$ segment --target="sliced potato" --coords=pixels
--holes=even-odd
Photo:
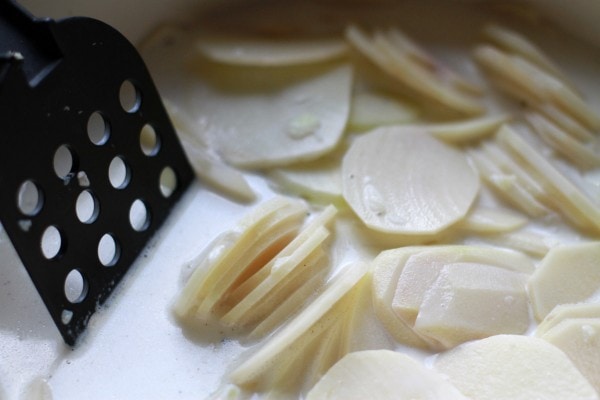
[[[496,233],[501,233],[513,231],[522,227],[528,222],[528,219],[522,215],[508,209],[497,208],[477,207],[470,212],[463,221],[460,222],[460,228],[469,232],[485,234]]]
[[[473,96],[473,90],[466,90],[460,85],[454,87],[455,80],[447,80],[436,73],[443,68],[432,68],[428,65],[423,63],[424,59],[419,55],[415,53],[414,48],[405,47],[394,31],[382,32],[377,32],[371,37],[356,26],[351,26],[346,29],[346,37],[351,46],[406,89],[426,102],[458,114],[469,115],[480,114],[484,110],[481,103]]]
[[[421,306],[427,294],[428,289],[436,282],[442,269],[447,265],[458,263],[468,263],[498,267],[515,272],[528,274],[533,271],[533,264],[528,258],[519,253],[490,247],[474,246],[447,245],[427,248],[409,257],[403,265],[399,266],[401,272],[396,283],[390,281],[390,285],[396,285],[395,292],[392,301],[392,310],[410,326],[414,325]]]
[[[542,339],[517,335],[498,335],[465,344],[439,355],[434,363],[434,368],[448,377],[450,381],[466,396],[473,399],[484,400],[529,400],[533,399],[564,400],[598,399],[599,395],[576,367],[562,351]]]
[[[428,289],[437,279],[444,266],[459,263],[474,263],[497,267],[520,274],[530,274],[535,267],[527,257],[515,252],[489,247],[448,245],[446,246],[416,246],[384,251],[378,255],[372,264],[373,277],[372,281],[373,303],[376,315],[396,341],[418,347],[442,347],[438,341],[419,334],[412,329]]]
[[[564,75],[550,58],[537,46],[524,36],[514,31],[502,26],[494,24],[487,24],[484,28],[483,32],[487,39],[491,40],[494,44],[499,46],[505,51],[522,56],[547,71],[564,80],[566,79]]]
[[[594,318],[569,318],[564,320],[552,327],[542,335],[542,339],[546,340],[554,345],[563,351],[596,390],[600,394],[600,317]]]
[[[560,172],[538,151],[511,128],[505,125],[498,131],[498,140],[526,166],[543,185],[546,193],[545,200],[558,210],[574,224],[584,229],[600,231],[600,206],[591,200],[587,195]]]
[[[577,93],[572,90],[566,83],[530,61],[517,54],[508,54],[492,46],[478,46],[475,52],[475,59],[481,65],[498,81],[504,83],[503,88],[508,89],[509,93],[533,105],[540,103],[551,103],[562,109],[579,122],[588,128],[595,129],[600,128],[600,119]]]
[[[191,163],[197,176],[205,182],[214,187],[236,198],[246,201],[252,201],[256,199],[256,195],[241,172],[224,163],[202,140],[200,135],[195,132],[195,125],[185,113],[182,109],[166,101],[165,105],[174,126],[177,132],[183,148]]]
[[[424,246],[410,246],[402,248],[384,251],[379,254],[374,260],[371,267],[372,273],[372,287],[373,303],[375,314],[393,338],[398,342],[415,347],[424,348],[429,347],[429,343],[415,333],[410,325],[397,315],[392,308],[392,302],[396,291],[396,287],[399,277],[406,261],[413,255],[428,248]]]
[[[339,38],[287,39],[273,39],[225,36],[200,37],[196,43],[196,48],[206,57],[217,62],[236,65],[269,67],[308,64],[329,61],[343,57],[347,51],[347,45]]]
[[[347,64],[299,69],[256,70],[246,74],[239,68],[218,68],[201,64],[196,67],[207,82],[207,86],[194,101],[198,103],[198,111],[206,126],[205,130],[210,144],[224,160],[233,165],[246,168],[263,168],[286,165],[315,159],[333,150],[341,139],[349,115],[353,68]]]
[[[237,230],[239,234],[231,247],[219,253],[218,257],[211,261],[206,270],[197,268],[186,284],[175,305],[174,310],[177,316],[181,318],[198,318],[202,320],[209,320],[214,317],[213,310],[226,296],[245,275],[250,276],[262,267],[279,251],[292,240],[297,231],[300,227],[306,214],[306,205],[297,201],[293,201],[282,197],[276,197],[260,206],[247,215],[238,225]]]
[[[586,169],[596,168],[600,166],[600,155],[595,152],[593,148],[582,143],[561,129],[543,116],[535,113],[527,113],[526,118],[536,132],[550,147],[563,156],[575,165],[581,168]]]
[[[502,233],[500,234],[487,236],[485,240],[489,243],[519,251],[537,258],[542,258],[554,247],[558,245],[561,242],[550,235],[523,229],[518,231]]]
[[[538,320],[542,320],[557,305],[584,301],[600,289],[600,269],[598,265],[600,258],[600,242],[583,243],[556,247],[550,250],[540,265],[532,275],[529,282],[529,292],[534,312]]]
[[[472,141],[479,140],[494,134],[501,125],[509,121],[510,116],[506,115],[485,116],[463,121],[448,123],[427,125],[426,128],[434,137],[450,143],[462,143]]]
[[[312,201],[319,203],[332,203],[338,205],[343,203],[342,190],[341,160],[347,148],[346,143],[342,143],[334,151],[316,160],[296,165],[272,169],[266,173],[275,182],[277,186],[285,190],[299,195]]]
[[[431,137],[426,131],[414,128],[388,127],[374,130],[361,136],[354,141],[343,159],[342,169],[344,198],[363,222],[373,230],[387,233],[424,235],[438,233],[464,218],[476,198],[479,188],[479,180],[476,172],[471,168],[466,159],[459,151]]]
[[[253,355],[232,371],[230,378],[236,385],[254,390],[264,390],[269,373],[278,368],[278,362],[284,360],[288,361],[309,356],[303,353],[304,348],[316,337],[333,325],[347,310],[347,304],[351,297],[351,292],[364,278],[368,269],[368,264],[356,263],[345,268],[322,294],[288,324],[278,331],[261,347]]]
[[[526,289],[526,275],[491,266],[472,263],[453,263],[443,267],[434,283],[426,292],[414,324],[415,331],[423,336],[433,339],[448,349],[464,342],[499,334],[523,334],[529,328],[529,304]]]
[[[385,95],[361,91],[354,94],[352,101],[351,111],[348,123],[348,128],[352,130],[363,130],[372,129],[384,125],[394,125],[412,122],[416,119],[418,114],[414,107],[402,102],[398,99]]]
[[[535,332],[536,336],[541,337],[549,330],[563,321],[569,319],[577,319],[596,318],[600,319],[600,303],[576,303],[574,304],[561,304],[556,306],[544,319],[538,326]]]
[[[443,376],[428,369],[406,355],[388,350],[371,350],[352,353],[348,354],[334,365],[325,375],[310,391],[307,395],[306,400],[337,399],[343,400],[362,399],[394,400],[401,399],[446,400],[462,399],[467,400],[459,391],[445,380]]]

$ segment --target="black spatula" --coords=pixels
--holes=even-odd
[[[145,65],[135,49],[122,35],[102,22],[87,18],[71,18],[62,20],[36,19],[11,1],[0,0],[0,220],[66,343],[73,345],[98,306],[104,303],[193,179],[193,174]]]

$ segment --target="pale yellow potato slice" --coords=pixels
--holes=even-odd
[[[480,400],[529,400],[534,399],[557,400],[597,400],[599,396],[591,385],[564,353],[556,347],[541,339],[517,335],[499,335],[467,343],[439,355],[434,363],[434,368],[448,377],[450,382],[467,397]]]
[[[509,127],[505,125],[498,132],[497,139],[517,157],[522,164],[526,165],[543,186],[547,194],[546,199],[574,224],[584,229],[591,229],[595,231],[600,231],[600,207],[561,173],[530,144]]]
[[[346,304],[351,298],[352,291],[364,278],[368,270],[368,265],[363,263],[353,263],[340,272],[335,279],[321,295],[310,304],[298,315],[261,346],[254,354],[231,372],[230,377],[231,381],[239,386],[253,390],[263,388],[270,372],[278,369],[278,364],[284,360],[293,360],[299,357],[308,357],[302,352],[305,346],[335,323],[347,310]]]
[[[338,205],[343,205],[342,187],[341,160],[347,148],[346,143],[341,143],[338,147],[330,153],[316,160],[286,167],[275,168],[268,171],[267,175],[275,182],[276,186],[291,193],[294,193],[317,203],[332,203]]]
[[[297,275],[303,270],[309,269],[313,265],[318,263],[325,255],[321,248],[322,244],[328,237],[330,233],[326,228],[320,227],[289,256],[277,256],[263,268],[270,270],[270,274],[240,301],[236,304],[220,319],[223,324],[230,326],[244,325],[251,321],[260,319],[284,300],[292,291],[275,290],[293,279],[299,281],[298,287],[303,280]],[[262,307],[266,302],[267,310]]]
[[[479,140],[488,137],[496,132],[499,127],[510,120],[510,115],[494,115],[490,116],[485,116],[458,122],[426,125],[426,129],[437,138],[450,143],[461,143]]]
[[[371,265],[372,277],[372,291],[374,311],[377,317],[390,334],[397,342],[420,348],[428,348],[430,344],[413,331],[411,326],[396,314],[392,308],[392,303],[396,289],[397,283],[405,263],[414,254],[416,254],[428,248],[423,246],[410,246],[402,248],[384,251],[379,254],[374,260]]]
[[[600,155],[595,152],[593,148],[582,143],[564,131],[544,117],[538,114],[532,113],[527,113],[526,119],[540,137],[542,137],[547,144],[558,153],[575,165],[583,169],[590,169],[600,167]]]
[[[247,336],[252,340],[260,339],[280,326],[282,322],[291,318],[298,309],[300,307],[320,292],[324,285],[326,277],[329,271],[325,266],[327,264],[324,260],[321,267],[317,266],[313,269],[318,272],[312,274],[297,290],[290,295],[257,325]]]
[[[594,133],[590,130],[564,112],[564,111],[550,103],[544,103],[542,104],[536,104],[533,106],[538,112],[554,122],[558,126],[567,132],[576,139],[583,142],[588,142],[594,139],[595,137]]]
[[[521,231],[509,232],[485,237],[486,242],[500,246],[509,248],[532,256],[538,258],[544,257],[551,249],[560,244],[559,240],[554,238],[550,235],[544,234],[537,232],[525,230],[519,230]]]
[[[273,67],[301,65],[329,61],[341,58],[347,53],[347,46],[344,41],[338,38],[283,39],[276,39],[241,37],[224,36],[200,36],[196,43],[196,49],[204,56],[214,61],[221,63],[245,66]]]
[[[409,399],[436,400],[468,400],[458,390],[445,380],[443,376],[423,366],[408,356],[400,353],[388,350],[367,350],[348,354],[334,365],[306,396],[307,400],[337,399],[341,400],[366,399],[388,400]]]
[[[537,46],[524,36],[514,31],[502,26],[494,24],[489,24],[484,27],[483,33],[485,37],[504,50],[521,56],[534,63],[548,72],[566,81],[566,77],[549,57]]]
[[[211,319],[214,306],[222,300],[224,295],[233,288],[235,283],[246,274],[252,274],[263,266],[292,239],[300,227],[306,214],[306,205],[298,201],[291,200],[281,197],[277,197],[262,204],[247,215],[239,222],[236,229],[238,233],[233,244],[220,253],[203,269],[196,269],[184,287],[173,309],[179,318],[198,318],[204,320]]]
[[[203,141],[200,134],[195,133],[196,130],[195,125],[182,109],[171,103],[165,102],[166,109],[175,128],[184,150],[196,174],[201,180],[218,189],[234,197],[248,202],[256,199],[256,195],[241,172],[224,163]]]
[[[346,38],[352,47],[404,87],[428,102],[456,113],[470,115],[483,113],[484,109],[482,105],[477,99],[462,92],[446,82],[419,61],[415,61],[414,52],[410,52],[408,56],[406,50],[398,46],[392,35],[376,32],[372,38],[364,32],[355,26],[349,26],[346,30]]]
[[[432,286],[427,290],[420,306],[414,325],[414,330],[421,335],[437,341],[447,349],[467,341],[499,334],[523,334],[529,328],[529,303],[526,291],[526,275],[487,265],[471,263],[453,263],[444,266]]]
[[[329,204],[325,209],[306,224],[298,234],[275,258],[271,260],[262,268],[242,283],[233,291],[228,295],[228,301],[233,304],[237,304],[261,283],[270,276],[272,272],[272,268],[277,261],[292,256],[306,241],[310,240],[312,235],[317,231],[322,229],[332,224],[333,220],[337,214],[337,210],[335,206]]]
[[[529,292],[536,319],[541,320],[557,305],[584,301],[600,289],[600,269],[598,265],[600,258],[600,242],[589,242],[556,247],[549,251],[542,261],[540,265],[532,275],[529,282]]]
[[[464,218],[477,196],[480,185],[478,175],[470,166],[462,153],[430,136],[425,130],[415,128],[387,127],[374,130],[361,136],[354,141],[345,156],[342,163],[343,193],[346,200],[365,225],[374,230],[387,233],[424,235],[437,233],[447,228]]]
[[[479,46],[475,51],[475,59],[481,65],[499,81],[506,83],[505,89],[509,89],[510,93],[532,104],[541,103],[551,103],[562,109],[589,129],[596,129],[600,127],[600,119],[577,93],[570,89],[566,83],[519,55],[508,54],[492,46]]]
[[[406,123],[416,121],[418,113],[414,107],[393,97],[371,92],[359,91],[353,95],[350,116],[348,122],[348,129],[361,131],[378,127],[384,125],[393,125]]]
[[[198,113],[205,123],[205,133],[211,145],[226,162],[242,168],[263,168],[286,165],[315,159],[333,150],[342,138],[349,114],[353,72],[349,64],[326,65],[321,67],[253,71],[244,75],[244,69],[233,68],[220,69],[200,64],[197,71],[208,83],[206,90],[200,91],[194,101],[198,103]]]
[[[600,319],[600,303],[577,303],[573,304],[561,304],[556,306],[544,319],[538,326],[534,334],[539,337],[543,336],[546,332],[565,320],[570,319],[577,319],[596,318]]]
[[[460,228],[472,233],[485,234],[510,232],[523,227],[528,222],[528,218],[511,210],[503,208],[490,208],[481,206],[475,208],[468,214],[464,220],[459,223]]]
[[[458,263],[470,263],[496,267],[519,273],[530,274],[534,269],[533,265],[529,258],[519,253],[492,247],[452,245],[444,245],[425,249],[409,257],[401,267],[401,272],[396,282],[389,282],[390,285],[396,285],[395,291],[392,301],[392,310],[410,326],[414,326],[419,311],[428,290],[437,280],[442,269],[447,265]]]
[[[595,389],[600,394],[600,317],[594,318],[569,318],[564,320],[552,327],[542,335],[542,339],[546,340],[554,345],[564,352]]]
[[[549,210],[543,205],[524,187],[522,182],[515,173],[503,171],[482,149],[472,149],[468,151],[469,156],[479,171],[482,178],[491,189],[503,200],[531,217],[540,217],[548,214]]]

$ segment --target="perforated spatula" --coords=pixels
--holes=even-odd
[[[70,18],[62,20],[36,19],[10,0],[0,0],[0,220],[66,343],[74,345],[98,306],[104,303],[193,179],[193,174],[145,65],[135,49],[122,35],[102,22],[87,18]]]

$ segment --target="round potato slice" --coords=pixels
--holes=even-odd
[[[373,399],[384,400],[388,399],[459,400],[467,400],[465,396],[444,379],[442,375],[427,369],[407,355],[388,350],[371,350],[351,353],[347,355],[334,365],[308,393],[307,400],[322,399],[341,399],[345,400],[356,399]]]
[[[287,39],[274,39],[234,37],[218,36],[200,38],[197,43],[197,49],[205,56],[214,61],[229,64],[247,66],[284,66],[314,63],[328,61],[342,57],[347,52],[347,45],[340,38]]]
[[[363,222],[373,230],[390,233],[420,235],[438,233],[463,218],[469,210],[478,193],[480,185],[477,173],[471,168],[466,159],[459,151],[435,139],[425,130],[414,127],[387,127],[374,130],[355,140],[343,160],[342,169],[344,198]]]
[[[498,335],[481,340],[469,342],[438,356],[434,364],[434,368],[448,377],[449,381],[469,398],[481,400],[528,400],[535,399],[558,400],[598,400],[599,396],[591,385],[564,353],[556,347],[541,339],[517,335]]]

